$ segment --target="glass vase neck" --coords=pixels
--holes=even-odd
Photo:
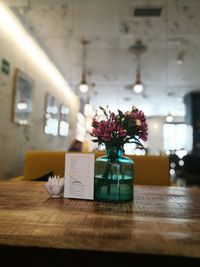
[[[116,159],[122,157],[123,153],[123,148],[121,147],[107,147],[106,149],[108,158],[112,159]]]

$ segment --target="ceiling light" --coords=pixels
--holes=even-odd
[[[143,87],[144,88],[140,78],[140,73],[138,69],[136,77],[136,82],[134,84],[133,89],[135,93],[139,94],[143,91]]]
[[[166,117],[166,121],[169,123],[173,122],[174,119],[172,115],[169,113]]]
[[[93,106],[89,103],[87,103],[86,105],[85,103],[84,110],[84,114],[86,117],[95,115],[93,110]]]
[[[176,62],[176,63],[180,65],[183,64],[185,53],[185,51],[180,51],[177,57]]]
[[[87,92],[89,89],[89,87],[87,83],[86,74],[86,45],[90,42],[88,41],[83,39],[82,42],[83,49],[82,62],[83,66],[82,67],[82,77],[79,87],[80,92],[84,93],[88,93]]]
[[[133,87],[134,92],[140,94],[143,90],[143,85],[139,83],[135,83]]]
[[[176,62],[177,64],[181,65],[183,62],[183,60],[181,59],[177,59]]]
[[[80,92],[85,93],[88,91],[89,87],[85,81],[82,81],[80,85],[79,84],[79,88]]]
[[[135,43],[129,48],[136,56],[137,71],[136,72],[136,80],[133,86],[133,89],[135,93],[139,94],[143,92],[144,87],[141,81],[140,64],[140,58],[141,54],[145,52],[147,49],[147,48],[142,42],[142,40],[138,39],[137,39]]]

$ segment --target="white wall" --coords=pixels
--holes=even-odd
[[[52,82],[45,72],[45,70],[42,72],[27,54],[26,55],[8,34],[7,36],[5,29],[0,24],[0,63],[3,58],[9,61],[11,67],[10,74],[6,75],[0,71],[0,179],[8,179],[14,176],[20,175],[23,173],[24,153],[28,150],[66,150],[74,138],[76,129],[76,117],[79,106],[79,103],[77,97],[68,97],[58,88]],[[27,126],[20,126],[12,122],[12,106],[14,74],[17,67],[29,75],[35,82],[33,93],[33,110],[31,119],[31,123]],[[59,137],[60,136],[55,137],[44,134],[44,123],[45,93],[48,92],[55,96],[58,102],[70,106],[70,133],[67,138]]]

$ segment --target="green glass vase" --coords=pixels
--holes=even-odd
[[[133,179],[134,181],[134,162],[129,158],[122,155],[123,149],[114,147],[107,149],[107,155],[99,157],[95,160],[95,167],[94,190],[94,196],[95,200],[109,202],[125,202],[133,200],[134,190]]]

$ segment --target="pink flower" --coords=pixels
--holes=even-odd
[[[97,121],[96,117],[94,117],[92,123],[93,129],[91,135],[97,139],[93,140],[99,142],[99,144],[103,143],[107,146],[111,146],[115,145],[123,147],[124,144],[130,141],[137,144],[141,142],[138,139],[140,139],[146,142],[148,134],[148,127],[146,122],[146,118],[143,112],[136,108],[132,108],[132,110],[124,113],[119,110],[117,115],[113,112],[109,111],[109,114],[103,108],[106,119],[101,121]]]

